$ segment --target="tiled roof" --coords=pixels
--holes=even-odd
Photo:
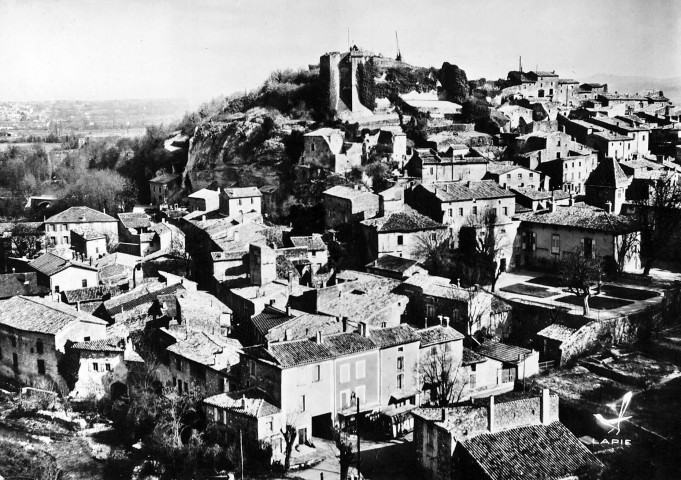
[[[151,181],[149,182],[160,183],[165,184],[170,183],[180,178],[179,174],[168,173],[164,173],[155,177],[148,181]]]
[[[445,229],[445,226],[417,212],[413,211],[404,212],[402,211],[390,212],[387,216],[361,221],[363,225],[376,228],[379,233],[398,232],[416,232],[426,230]]]
[[[400,186],[396,185],[378,193],[380,197],[382,197],[386,201],[392,201],[403,200],[404,196],[404,188]]]
[[[326,195],[328,195],[351,200],[364,195],[370,194],[372,193],[362,190],[358,190],[350,187],[338,185],[331,188],[323,192]]]
[[[513,197],[514,195],[510,192],[500,187],[496,182],[491,180],[487,181],[482,181],[476,182],[470,182],[468,186],[472,193],[475,199],[502,198]]]
[[[296,247],[307,247],[311,251],[319,251],[326,250],[326,245],[322,239],[321,235],[313,235],[309,236],[294,236],[290,237],[291,243]]]
[[[104,321],[85,313],[76,311],[75,309],[53,301],[20,296],[0,302],[0,324],[19,330],[49,334],[56,334],[69,325],[75,322],[84,322],[105,325]]]
[[[273,361],[285,368],[319,362],[332,359],[334,355],[326,345],[321,344],[308,340],[296,340],[291,341],[271,343],[268,350],[263,346],[245,348],[244,352],[266,360]]]
[[[179,306],[179,311],[182,323],[192,329],[203,328],[209,329],[210,327],[217,329],[220,327],[220,318],[222,314],[231,314],[232,310],[226,305],[211,294],[205,291],[196,291],[188,290],[175,293],[176,302]]]
[[[72,304],[79,302],[90,302],[113,297],[123,292],[122,288],[119,286],[106,286],[101,285],[90,287],[65,291],[61,294],[64,296],[66,303]]]
[[[352,354],[375,349],[378,348],[369,337],[363,336],[356,332],[349,332],[332,335],[329,335],[324,338],[324,346],[328,347],[329,351],[334,355],[339,356]],[[368,334],[371,335],[373,331]]]
[[[437,198],[444,202],[451,202],[466,201],[476,199],[501,198],[513,197],[513,193],[500,187],[496,182],[492,180],[485,181],[464,183],[456,182],[444,182],[421,186],[437,196]]]
[[[201,365],[208,366],[216,370],[221,370],[231,365],[238,363],[239,359],[238,353],[241,348],[241,344],[235,339],[221,337],[203,332],[196,332],[189,330],[184,330],[184,336],[180,335],[175,336],[177,342],[167,347],[167,351]]]
[[[509,429],[491,433],[485,433],[464,441],[461,445],[486,474],[488,480],[522,480],[530,478],[548,480],[557,480],[576,477],[584,470],[594,469],[601,470],[604,466],[588,448],[581,442],[560,422],[556,421],[548,425],[535,425]]]
[[[44,223],[81,223],[104,222],[116,222],[116,219],[104,213],[85,206],[75,206],[70,208],[47,219]]]
[[[391,255],[384,255],[367,265],[367,268],[372,268],[378,270],[383,270],[393,272],[401,273],[418,264],[418,261]]]
[[[487,340],[477,348],[476,353],[502,362],[511,363],[518,363],[520,358],[521,360],[532,353],[532,351],[524,348]]]
[[[181,284],[176,284],[151,292],[146,288],[116,297],[104,302],[104,305],[109,314],[113,316],[140,306],[153,303],[158,296],[168,294],[180,290],[185,290]]]
[[[591,173],[585,183],[586,186],[600,186],[616,188],[623,187],[629,183],[628,178],[616,160],[612,158],[607,157],[603,159]]]
[[[398,345],[420,341],[421,337],[416,333],[414,332],[412,328],[405,324],[397,326],[370,330],[369,338],[374,344],[380,348],[385,348]]]
[[[261,191],[256,187],[241,187],[237,188],[227,188],[223,190],[228,198],[242,198],[257,197],[261,197],[262,195]]]
[[[219,192],[216,191],[216,190],[204,188],[202,189],[197,191],[189,195],[188,194],[188,198],[192,198],[209,199],[219,197]]]
[[[492,174],[501,175],[518,169],[533,172],[539,174],[541,173],[518,165],[509,165],[504,163],[496,162],[489,162],[488,167],[488,172]]]
[[[423,347],[448,342],[460,340],[464,340],[464,335],[451,327],[447,326],[438,325],[418,330],[415,333],[420,337],[421,341],[420,346]]]
[[[558,74],[554,73],[556,72],[542,71],[533,71],[532,73],[539,77],[558,77]]]
[[[416,287],[420,288],[424,295],[453,300],[468,302],[475,293],[451,283],[451,280],[445,277],[434,276],[426,274],[416,274],[404,281],[403,285]]]
[[[556,323],[557,324],[552,324],[546,327],[537,333],[537,336],[539,336],[562,342],[571,336],[576,330],[576,329],[560,324]]]
[[[251,417],[260,418],[270,416],[281,412],[280,409],[265,400],[265,394],[258,389],[253,388],[245,390],[219,394],[205,398],[204,404],[228,410],[229,411]]]
[[[480,355],[469,349],[464,347],[463,350],[462,360],[461,362],[463,366],[480,363],[487,361],[486,357]]]
[[[43,274],[49,276],[54,275],[72,266],[77,268],[81,268],[94,271],[98,269],[87,265],[66,260],[52,253],[47,252],[28,264],[30,267]]]
[[[149,217],[144,213],[119,213],[118,216],[119,219],[125,228],[131,229],[146,228],[150,227],[151,223]]]
[[[72,348],[79,350],[102,352],[123,352],[125,349],[125,339],[118,337],[111,337],[106,339],[91,341],[80,342],[72,345]]]
[[[26,273],[20,273],[0,274],[0,299],[4,299],[20,295],[31,296],[43,296],[49,294],[49,288],[37,284],[37,272],[28,272]]]
[[[524,222],[539,224],[560,226],[615,233],[629,232],[635,230],[635,226],[631,219],[625,216],[612,214],[608,213],[601,209],[585,205],[563,206],[556,206],[554,213],[548,210],[537,212],[517,214],[515,218]]]
[[[293,318],[293,316],[285,314],[286,312],[267,306],[266,306],[264,311],[261,313],[252,317],[251,322],[255,329],[259,332],[264,335],[271,329]]]

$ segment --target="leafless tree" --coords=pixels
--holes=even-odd
[[[467,308],[464,319],[466,322],[466,333],[470,336],[477,332],[473,329],[477,326],[482,326],[485,322],[485,318],[489,318],[491,307],[491,296],[477,286],[473,286],[466,289],[468,296]]]
[[[510,239],[505,235],[503,235],[499,217],[494,209],[486,209],[480,214],[469,217],[466,225],[469,229],[469,235],[473,237],[470,242],[472,245],[466,246],[464,241],[464,248],[472,249],[480,259],[479,267],[483,269],[482,276],[491,279],[491,291],[495,291],[497,281],[505,269],[501,263],[501,258],[503,254],[510,246]]]
[[[419,259],[419,261],[423,262],[431,274],[441,274],[445,273],[447,262],[447,255],[450,237],[448,231],[438,231],[436,232],[422,232],[416,236],[413,252],[414,257]]]
[[[340,474],[341,480],[347,480],[349,469],[355,458],[352,442],[349,440],[348,435],[339,428],[335,428],[333,433],[336,446],[339,452]]]
[[[469,379],[461,363],[461,359],[456,357],[452,351],[447,349],[445,343],[445,346],[434,347],[436,351],[430,354],[418,367],[420,380],[422,385],[428,385],[431,389],[431,400],[439,407],[445,407],[460,401],[469,382]]]
[[[297,427],[300,416],[299,411],[292,411],[286,414],[284,427],[280,431],[283,436],[285,444],[284,473],[290,469],[290,461],[295,440],[297,436]]]
[[[658,258],[661,252],[681,223],[681,186],[677,183],[676,176],[670,175],[656,181],[647,196],[643,195],[641,199],[635,201],[636,210],[635,215],[637,226],[640,231],[642,252],[644,269],[643,274],[648,276],[654,263]]]
[[[602,266],[595,253],[589,257],[585,252],[584,247],[580,246],[570,252],[566,252],[561,261],[560,268],[560,277],[561,283],[567,287],[569,292],[573,293],[583,301],[583,311],[584,315],[590,314],[589,300],[592,294],[591,287],[593,283],[599,281],[602,275]]]
[[[640,240],[640,236],[638,232],[628,232],[616,237],[615,243],[617,258],[616,257],[617,273],[621,275],[623,272],[626,265],[627,261],[631,256],[634,253],[639,249]]]

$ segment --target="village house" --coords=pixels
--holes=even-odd
[[[118,223],[116,219],[102,212],[86,207],[72,207],[50,217],[44,221],[45,236],[49,246],[70,248],[70,232],[75,228],[84,228],[95,231],[107,237],[107,244],[114,244],[118,243]]]
[[[495,181],[502,188],[525,188],[539,190],[548,188],[548,179],[542,177],[542,173],[536,170],[532,170],[516,165],[510,165],[494,162],[489,162],[487,169],[487,173],[484,178]]]
[[[471,181],[481,181],[487,172],[488,159],[481,157],[471,157],[453,154],[448,156],[438,154],[435,150],[429,149],[414,149],[413,154],[406,166],[406,170],[410,177],[421,178],[423,184],[429,184],[434,182]]]
[[[103,339],[106,335],[106,322],[87,314],[50,300],[38,299],[34,297],[16,296],[0,303],[0,362],[13,371],[15,375],[37,376],[46,376],[55,380],[59,378],[58,363],[65,353],[65,346],[68,341],[77,342]]]
[[[513,193],[499,186],[494,180],[484,180],[486,181],[461,183],[452,182],[415,186],[407,197],[407,203],[421,213],[438,222],[448,226],[451,232],[453,243],[457,246],[459,230],[462,226],[474,224],[478,216],[482,216],[487,212],[505,216],[512,216],[515,212],[515,197]]]
[[[0,272],[8,272],[13,263],[12,258],[24,257],[31,259],[44,252],[46,241],[43,224],[42,222],[10,222],[6,223],[0,223]]]
[[[623,204],[626,200],[626,192],[631,182],[616,160],[612,158],[605,158],[598,165],[590,175],[585,183],[586,203],[604,209],[607,213],[619,214]]]
[[[245,324],[242,330],[247,345],[255,345],[270,342],[289,341],[293,340],[308,339],[320,332],[326,335],[343,331],[343,323],[339,318],[328,315],[305,312],[289,308],[280,309],[272,305],[266,305],[262,312],[251,317]]]
[[[380,155],[388,155],[391,161],[398,162],[400,166],[404,164],[407,156],[407,135],[399,128],[394,128],[384,127],[380,129],[374,149],[374,152]]]
[[[322,128],[312,132],[306,133],[303,138],[304,143],[302,155],[299,162],[300,165],[316,168],[321,168],[327,171],[341,174],[354,167],[361,165],[365,154],[365,149],[362,143],[345,142],[345,135],[343,131],[339,129],[327,128]]]
[[[205,212],[215,211],[219,209],[220,201],[219,199],[220,195],[220,189],[215,189],[203,188],[189,195],[188,198],[189,210],[192,212],[200,211]]]
[[[379,193],[379,216],[384,216],[389,213],[396,211],[402,210],[404,206],[404,187],[397,185],[393,186]]]
[[[568,205],[573,195],[561,190],[550,190],[552,191],[521,188],[514,188],[510,190],[516,195],[516,200],[517,204],[532,211],[542,210],[548,208],[550,201],[558,205]]]
[[[60,301],[71,306],[76,309],[91,313],[101,306],[103,302],[122,293],[128,288],[126,284],[125,289],[120,285],[109,286],[103,285],[98,285],[89,287],[62,291]]]
[[[626,269],[637,268],[641,264],[637,248],[626,249],[627,243],[623,241],[627,235],[638,235],[630,218],[610,213],[598,208],[581,204],[570,206],[550,206],[549,210],[519,214],[514,217],[521,221],[514,244],[515,267],[555,270],[564,253],[571,253],[578,249],[582,249],[587,257],[601,258],[623,263]]]
[[[650,128],[644,125],[632,123],[619,118],[610,118],[606,116],[591,116],[585,118],[586,121],[610,132],[615,134],[632,138],[634,141],[627,144],[627,151],[622,153],[628,158],[649,155]]]
[[[562,358],[562,349],[563,343],[567,341],[578,329],[570,327],[558,323],[554,323],[541,330],[536,334],[539,350],[542,354],[542,358],[546,361],[553,361],[555,366],[560,366]]]
[[[491,340],[486,340],[474,349],[475,353],[502,363],[502,367],[498,372],[498,383],[504,383],[513,382],[516,380],[523,380],[539,373],[538,362],[539,352]]]
[[[180,174],[170,173],[163,173],[149,180],[151,199],[152,204],[159,205],[165,205],[171,200],[180,188],[182,176]]]
[[[144,360],[134,351],[131,340],[120,337],[112,337],[99,340],[93,340],[75,343],[71,347],[78,357],[79,367],[76,383],[70,395],[76,398],[86,398],[93,396],[98,399],[108,394],[113,402],[128,394],[128,373],[132,363],[143,364]]]
[[[118,213],[119,225],[119,242],[117,250],[122,252],[142,257],[151,253],[153,249],[152,244],[155,238],[155,233],[150,230],[151,226],[151,222],[148,216],[144,213]]]
[[[80,256],[86,259],[96,259],[108,253],[106,236],[103,234],[88,228],[75,228],[71,230],[71,249]]]
[[[550,190],[558,189],[569,193],[580,194],[584,194],[584,185],[591,172],[597,167],[597,158],[596,154],[589,154],[585,155],[580,155],[563,157],[545,161],[540,164],[538,169],[550,178]]]
[[[226,336],[230,333],[232,324],[232,310],[214,296],[207,292],[198,290],[184,290],[175,293],[176,304],[176,315],[179,324],[192,331],[200,331],[214,335]]]
[[[327,246],[320,234],[313,234],[310,236],[291,236],[290,241],[293,247],[304,248],[307,250],[307,259],[312,266],[315,272],[320,268],[327,265],[329,258]]]
[[[355,224],[367,219],[374,218],[377,214],[379,210],[379,196],[369,192],[361,190],[356,186],[353,188],[345,186],[335,186],[323,192],[324,196],[325,222],[326,229],[336,228],[342,225]]]
[[[157,304],[158,297],[180,291],[185,290],[184,286],[180,283],[168,285],[164,283],[146,283],[129,291],[106,300],[93,311],[93,315],[104,320],[109,324],[123,321],[132,318],[140,318],[145,320],[149,317],[160,317],[162,313],[151,307]]]
[[[368,273],[369,273],[399,280],[405,280],[415,274],[427,274],[427,270],[415,260],[409,259],[388,254],[386,254],[373,261],[365,266]]]
[[[443,322],[435,325],[415,330],[415,334],[420,338],[418,356],[418,388],[421,392],[419,403],[424,404],[437,402],[437,383],[432,381],[444,372],[455,376],[461,374],[458,370],[462,365],[464,335]],[[453,397],[462,392],[454,392],[455,386],[452,390]],[[459,398],[452,398],[452,401],[461,401],[464,397]]]
[[[286,428],[286,418],[284,413],[277,407],[267,401],[265,393],[255,387],[227,393],[222,393],[205,398],[203,402],[205,406],[207,424],[216,428],[219,442],[227,445],[243,441],[244,451],[246,458],[259,450],[262,443],[268,444],[272,446],[273,459],[281,459],[285,451],[285,444],[282,433]]]
[[[262,194],[257,187],[244,187],[242,188],[226,188],[222,190],[219,196],[219,213],[225,216],[236,218],[243,218],[243,214],[253,214],[262,215]]]
[[[476,399],[488,397],[494,395],[498,395],[512,391],[515,386],[515,380],[509,375],[503,375],[503,364],[501,361],[480,355],[474,351],[464,347],[460,366],[463,370],[462,378],[465,384],[464,386],[461,401],[472,399],[474,402]]]
[[[603,470],[603,464],[558,420],[558,396],[550,394],[546,388],[540,397],[530,397],[517,400],[503,401],[490,397],[486,405],[479,404],[442,408],[420,408],[413,411],[414,421],[414,447],[423,478],[442,480],[459,479],[520,479],[525,477],[516,466],[523,465],[523,472],[530,472],[543,478],[581,478],[582,472]]]
[[[365,256],[366,261],[372,261],[384,255],[391,255],[418,260],[421,260],[424,255],[423,249],[428,237],[434,242],[440,243],[448,233],[445,225],[440,224],[425,216],[413,210],[407,211],[397,211],[389,213],[385,216],[367,220],[361,222],[366,251]]]
[[[62,291],[88,287],[98,285],[98,269],[89,264],[67,260],[48,252],[27,264],[29,268],[37,273],[39,285],[49,288],[51,293],[59,293]]]

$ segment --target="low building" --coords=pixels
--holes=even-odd
[[[71,232],[71,246],[72,250],[85,259],[97,259],[108,253],[106,236],[103,234],[92,229],[86,228],[74,228]]]
[[[626,192],[631,182],[616,160],[612,158],[604,158],[591,173],[585,183],[586,198],[586,202],[591,205],[604,209],[607,213],[619,214],[626,199]]]
[[[78,342],[103,339],[106,335],[106,322],[92,316],[56,302],[30,297],[17,296],[0,302],[0,362],[11,369],[15,375],[44,376],[57,380],[60,376],[57,365],[65,353],[65,346],[69,341]]]
[[[541,172],[516,165],[508,165],[495,162],[489,162],[487,173],[483,178],[493,180],[502,188],[523,188],[539,190],[548,186],[548,182],[543,181]]]
[[[388,254],[382,256],[365,266],[368,273],[369,273],[399,280],[405,280],[415,274],[427,274],[427,270],[415,260],[409,259]]]
[[[389,213],[382,217],[361,221],[366,249],[366,260],[371,261],[386,255],[390,255],[418,260],[422,260],[424,254],[423,250],[429,239],[434,242],[439,243],[443,241],[448,234],[447,227],[415,211],[398,211]]]
[[[475,349],[475,353],[492,359],[502,363],[502,370],[498,372],[501,378],[500,383],[513,382],[516,380],[523,380],[539,373],[538,361],[539,357],[539,352],[495,341],[486,340]]]
[[[175,293],[177,317],[179,324],[192,331],[201,331],[215,335],[227,336],[231,331],[233,311],[209,292],[194,290],[185,290]]]
[[[306,249],[307,253],[307,259],[312,266],[315,272],[320,268],[328,264],[329,256],[328,249],[320,234],[313,234],[310,236],[294,236],[290,237],[290,241],[293,247],[302,248]]]
[[[549,191],[523,188],[515,188],[510,190],[516,194],[516,200],[517,204],[533,211],[548,209],[550,201],[556,205],[569,205],[571,201],[574,203],[573,195],[561,190],[553,190]]]
[[[361,190],[356,186],[353,188],[345,186],[336,186],[324,191],[325,224],[326,228],[336,228],[342,225],[355,224],[368,219],[373,218],[378,214],[379,208],[379,196],[369,192]]]
[[[246,214],[253,214],[262,215],[262,194],[257,187],[244,187],[242,188],[226,188],[222,190],[219,196],[219,212],[225,216],[240,219]]]
[[[435,150],[429,149],[414,149],[413,154],[406,165],[406,171],[410,177],[421,178],[423,184],[429,184],[435,182],[457,182],[478,181],[482,180],[486,173],[489,160],[483,157],[470,157],[457,154],[453,149],[451,155],[440,155]]]
[[[307,133],[303,136],[304,142],[303,152],[299,162],[302,165],[311,167],[322,168],[325,170],[341,174],[355,166],[361,165],[364,154],[363,144],[357,143],[346,142],[344,133],[341,129],[326,128],[322,128],[315,131]]]
[[[562,344],[566,341],[578,330],[576,329],[562,324],[554,323],[537,332],[537,336],[540,350],[545,361],[553,361],[560,365],[562,357]]]
[[[188,198],[189,210],[192,212],[198,211],[207,212],[215,211],[219,209],[220,199],[219,201],[220,193],[220,189],[212,189],[204,188],[189,195]]]
[[[51,293],[59,293],[63,291],[98,285],[98,269],[88,264],[66,260],[58,256],[48,252],[39,257],[28,264],[31,269],[37,272],[38,280],[39,285],[49,288]]]
[[[16,273],[0,274],[0,300],[4,300],[16,296],[35,296],[44,297],[50,294],[49,288],[38,284],[38,279],[37,272],[26,272],[24,273]]]

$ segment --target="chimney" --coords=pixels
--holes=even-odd
[[[447,414],[447,410],[444,406],[441,410],[441,420],[442,422],[446,421]]]
[[[347,332],[348,330],[348,319],[347,317],[343,317],[342,320],[342,325],[343,329],[342,330],[343,332]]]
[[[439,315],[437,316],[439,325],[443,325],[443,316],[441,315]]]
[[[16,273],[16,269],[14,266],[12,269],[12,273]]]
[[[605,202],[605,208],[607,213],[612,213],[612,202],[609,200]]]
[[[569,206],[574,206],[574,194],[572,193],[570,193],[569,200]]]
[[[315,342],[318,344],[322,344],[323,342],[323,335],[321,331],[317,331],[316,333],[316,337]]]
[[[359,322],[359,332],[361,336],[367,337],[369,336],[369,332],[367,328],[367,324],[364,322]]]
[[[543,425],[547,425],[551,423],[550,416],[550,391],[547,387],[542,390],[541,404],[540,413],[540,420]]]
[[[291,329],[285,329],[284,336],[284,340],[288,341],[291,340],[292,340],[292,333]]]
[[[81,309],[81,304],[80,306],[81,302],[79,301],[77,301],[76,308],[77,311],[80,311]]]
[[[162,218],[162,223],[165,224],[167,223],[167,219],[166,218]]]
[[[275,304],[275,299],[270,299],[269,301],[269,305],[272,306]]]
[[[495,405],[494,396],[490,396],[489,398],[488,419],[488,429],[492,434],[495,430]]]
[[[206,220],[206,215],[204,215],[206,214],[202,215],[202,220],[200,221],[205,222]]]
[[[450,324],[450,317],[445,316],[443,319],[444,321],[443,326],[449,326]]]
[[[290,305],[287,304],[286,307],[286,315],[289,316],[291,315],[290,309]]]
[[[552,201],[549,201],[548,204],[550,212],[553,213],[556,211],[556,202]]]
[[[246,408],[246,403],[245,394],[242,394],[241,403],[241,408],[244,409]]]
[[[460,278],[457,278],[457,287],[460,288],[461,286],[460,282]]]

